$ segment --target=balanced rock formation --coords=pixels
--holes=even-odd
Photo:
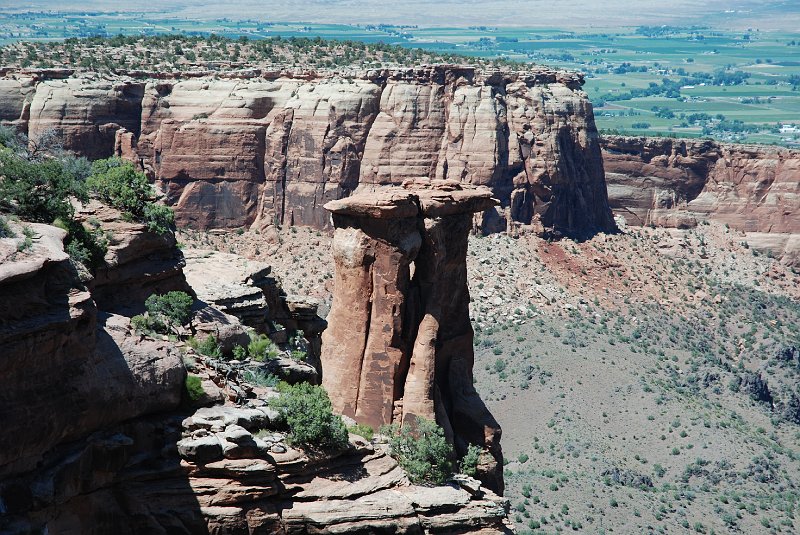
[[[33,138],[51,130],[61,135],[66,148],[94,158],[118,154],[136,162],[164,189],[181,225],[199,229],[261,227],[275,223],[328,226],[328,216],[322,205],[365,188],[399,184],[410,178],[449,179],[490,187],[503,206],[486,212],[484,231],[494,231],[517,225],[532,225],[534,229],[575,235],[615,228],[607,202],[597,131],[581,75],[538,67],[522,72],[478,72],[470,66],[437,65],[405,69],[323,74],[259,73],[244,79],[234,73],[172,80],[122,76],[110,79],[96,74],[54,78],[50,73],[8,72],[0,81],[0,123],[12,124]]]
[[[611,208],[631,225],[653,225],[673,227],[691,227],[704,220],[716,220],[744,233],[752,247],[771,251],[789,265],[800,265],[800,151],[766,146],[727,144],[706,140],[605,136],[602,141],[604,164]]]
[[[463,185],[456,181],[408,182],[401,188],[359,194],[326,204],[334,223],[335,291],[322,346],[323,382],[337,411],[375,428],[392,423],[412,425],[419,416],[437,421],[462,455],[471,443],[483,448],[481,479],[496,492],[503,492],[500,428],[473,387],[473,332],[470,321],[466,263],[468,235],[473,225],[473,215],[496,205],[489,189]]]

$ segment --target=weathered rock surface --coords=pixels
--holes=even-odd
[[[183,269],[185,263],[182,252],[176,246],[175,234],[171,232],[160,234],[148,230],[145,224],[126,220],[119,211],[93,200],[88,205],[78,207],[77,216],[86,225],[96,227],[103,232],[108,240],[108,249],[104,258],[105,263],[94,270],[94,278],[90,284],[92,295],[101,310],[109,311],[140,312],[147,297],[154,293],[161,294],[175,290],[183,291],[195,295],[184,276]]]
[[[336,229],[334,237],[335,287],[328,328],[323,334],[323,382],[337,411],[375,428],[392,422],[413,425],[417,416],[437,421],[462,455],[470,443],[484,447],[485,465],[481,477],[491,489],[503,492],[500,428],[473,388],[473,333],[469,317],[469,295],[466,277],[467,238],[472,226],[472,214],[487,209],[496,203],[488,189],[462,185],[456,181],[418,182],[372,194],[364,193],[328,203]]]
[[[207,250],[185,250],[186,265],[184,272],[188,282],[196,293],[199,300],[213,306],[227,314],[237,317],[244,324],[262,331],[266,330],[270,309],[263,289],[253,283],[255,279],[260,281],[267,278],[271,270],[270,266],[264,263],[247,259],[237,255]]]
[[[47,452],[60,443],[80,438],[103,426],[148,413],[174,408],[180,400],[185,370],[179,353],[168,344],[152,341],[141,341],[129,329],[129,321],[123,317],[99,313],[91,295],[63,250],[64,231],[47,225],[29,224],[37,236],[30,251],[19,253],[4,240],[0,240],[0,340],[3,355],[0,361],[0,416],[4,431],[0,435],[0,478],[35,467]]]
[[[287,342],[287,331],[301,331],[306,343],[307,361],[318,370],[321,347],[321,334],[327,324],[317,313],[318,304],[309,298],[298,296],[287,296],[283,291],[278,280],[270,275],[271,267],[265,263],[248,259],[235,254],[206,250],[194,249],[185,251],[186,266],[184,270],[187,280],[195,291],[199,300],[239,319],[242,324],[253,327],[256,331],[270,335],[276,343],[283,344]],[[275,362],[276,371],[287,372],[281,376],[289,378],[308,377],[312,370],[306,370],[301,364],[295,365],[289,362]],[[219,329],[223,322],[210,315],[209,324]]]
[[[800,151],[763,146],[727,144],[706,140],[605,136],[602,141],[604,164],[611,208],[631,225],[652,224],[671,227],[691,227],[704,220],[716,220],[742,232],[753,247],[771,251],[789,265],[800,265]]]
[[[285,433],[269,429],[268,410],[260,399],[243,406],[230,405],[201,409],[185,418],[176,414],[127,422],[69,446],[52,458],[46,470],[0,482],[0,498],[6,506],[3,528],[16,532],[46,529],[49,533],[120,534],[161,533],[228,533],[233,535],[259,533],[372,533],[386,531],[399,534],[446,533],[512,533],[507,523],[508,502],[466,477],[447,486],[428,488],[413,486],[382,445],[375,446],[353,435],[346,451],[310,454],[287,445]],[[72,475],[78,467],[82,478],[77,483]]]
[[[0,121],[14,124],[34,137],[50,129],[62,134],[67,148],[95,157],[118,154],[137,162],[167,193],[180,225],[196,228],[262,227],[273,223],[327,226],[330,220],[322,205],[360,189],[399,184],[410,178],[449,179],[490,187],[503,206],[486,213],[484,231],[501,229],[511,225],[533,225],[534,229],[579,234],[615,228],[607,203],[597,131],[580,75],[539,68],[524,72],[477,73],[472,67],[439,65],[400,70],[367,71],[346,76],[276,76],[193,78],[178,80],[105,79],[97,75],[59,79],[8,73],[0,85]]]

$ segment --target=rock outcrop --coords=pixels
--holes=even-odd
[[[535,230],[578,235],[615,228],[607,203],[597,131],[581,75],[539,68],[520,73],[506,72],[481,73],[468,66],[439,65],[415,68],[320,75],[263,74],[245,79],[233,75],[169,80],[122,77],[108,80],[97,74],[54,79],[45,74],[7,73],[0,84],[0,122],[11,123],[34,138],[50,129],[62,135],[66,148],[94,157],[118,154],[135,161],[166,191],[181,226],[200,228],[262,227],[274,223],[328,226],[328,216],[321,206],[359,190],[399,184],[408,178],[449,179],[490,187],[503,206],[486,213],[483,230],[494,231],[516,225],[532,225]]]
[[[92,296],[101,310],[107,311],[131,313],[141,312],[146,298],[154,293],[161,294],[176,290],[195,295],[184,275],[185,260],[177,244],[174,233],[169,232],[161,234],[148,231],[146,224],[127,220],[120,211],[93,200],[77,207],[77,217],[85,225],[99,229],[108,242],[103,264],[95,268],[90,285]]]
[[[508,502],[463,476],[448,485],[434,488],[413,486],[383,446],[353,436],[344,451],[314,453],[292,448],[267,401],[276,391],[242,382],[239,368],[199,355],[182,344],[149,338],[132,330],[129,318],[104,311],[91,292],[108,286],[94,284],[76,270],[63,249],[64,231],[47,225],[29,224],[33,237],[30,248],[19,248],[19,238],[0,238],[0,422],[0,533],[80,533],[89,535],[159,533],[189,534],[316,533],[509,533]],[[147,275],[163,282],[158,261],[151,270],[130,270],[140,275],[125,280],[109,274],[110,281],[130,280],[116,285],[117,298],[110,303],[121,310],[137,309],[142,289],[151,287]],[[119,226],[108,258],[142,259],[149,239],[133,234],[124,236]],[[189,408],[184,386],[188,364],[206,391],[198,402],[218,404],[195,411]],[[314,306],[299,299],[288,299],[285,305],[298,321],[310,318]],[[107,223],[99,206],[92,209],[98,225]],[[120,306],[129,287],[132,306]]]
[[[377,193],[362,193],[325,205],[333,213],[334,233],[335,287],[328,329],[323,333],[322,360],[323,382],[337,411],[375,428],[385,424],[413,425],[418,416],[437,421],[462,455],[471,443],[483,448],[481,478],[490,488],[502,494],[502,455],[499,442],[501,430],[473,387],[473,331],[470,322],[466,262],[468,236],[473,224],[473,214],[491,208],[496,202],[488,189],[465,186],[456,181],[413,182]]]
[[[716,220],[742,232],[753,247],[771,251],[789,265],[800,266],[800,151],[766,146],[725,144],[707,140],[605,136],[602,141],[604,164],[611,208],[631,225],[653,225],[683,228],[691,227],[704,220]]]
[[[321,334],[328,324],[317,313],[318,304],[309,298],[285,294],[276,278],[271,275],[271,267],[265,263],[245,258],[234,254],[207,250],[193,249],[185,252],[186,264],[185,271],[186,279],[196,292],[198,300],[238,319],[241,323],[267,335],[277,344],[287,344],[290,333],[297,331],[303,334],[306,353],[306,361],[320,370]],[[212,318],[213,322],[219,326],[220,322]]]
[[[463,478],[443,487],[415,487],[381,445],[374,445],[352,434],[347,450],[311,454],[287,445],[286,436],[271,420],[276,414],[259,398],[242,406],[229,405],[204,408],[188,414],[175,413],[125,422],[65,447],[50,463],[47,470],[6,480],[0,486],[0,496],[4,504],[0,530],[15,533],[79,533],[87,535],[161,533],[185,534],[224,533],[234,535],[316,533],[463,533],[496,534],[511,533],[507,518],[509,503],[475,482]]]
[[[185,371],[179,352],[167,343],[138,341],[124,318],[99,312],[95,301],[63,249],[64,231],[47,225],[29,224],[36,236],[29,251],[19,252],[11,239],[0,239],[0,344],[2,351],[0,362],[0,416],[4,430],[0,435],[0,481],[13,474],[29,470],[46,461],[47,453],[60,444],[81,438],[104,426],[149,413],[175,408],[180,401]]]

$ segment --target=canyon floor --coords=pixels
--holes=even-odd
[[[800,275],[769,257],[746,247],[742,234],[712,222],[690,230],[632,228],[579,243],[569,240],[550,242],[535,237],[498,235],[470,238],[469,264],[476,357],[476,386],[503,428],[507,494],[519,532],[657,533],[795,533],[800,519],[794,518],[800,492],[800,401],[795,390],[800,369]],[[184,248],[217,249],[270,263],[287,292],[314,296],[322,302],[321,314],[327,313],[333,285],[330,235],[305,228],[271,229],[233,234],[182,232],[178,238]]]

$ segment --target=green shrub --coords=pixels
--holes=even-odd
[[[372,439],[374,435],[374,430],[371,426],[364,424],[358,423],[354,425],[347,427],[348,432],[362,437],[368,440]]]
[[[292,385],[282,383],[277,386],[281,395],[270,400],[270,405],[277,410],[289,428],[290,434],[290,443],[326,449],[342,449],[348,445],[348,432],[340,416],[333,414],[330,400],[326,391],[320,386],[303,383]]]
[[[280,378],[273,374],[269,374],[259,370],[245,370],[242,374],[244,381],[248,382],[257,386],[266,387],[276,387],[280,382]]]
[[[30,160],[8,150],[0,150],[0,175],[3,179],[0,183],[0,209],[12,211],[23,220],[50,224],[57,218],[71,220],[75,212],[69,197],[75,197],[82,201],[88,200],[82,180],[66,169],[62,161],[54,158],[40,161]]]
[[[191,309],[193,304],[193,300],[191,296],[185,292],[179,291],[171,291],[165,294],[161,295],[152,294],[145,300],[145,306],[149,317],[162,324],[167,328],[177,333],[178,327],[185,325],[191,322],[192,314]]]
[[[261,362],[273,359],[277,357],[280,351],[268,336],[262,334],[258,334],[251,337],[250,343],[248,344],[247,353],[253,360]]]
[[[143,315],[136,315],[131,318],[131,325],[135,330],[145,334],[149,334],[162,331],[164,329],[164,325],[154,324],[153,318]]]
[[[453,471],[453,453],[451,445],[447,442],[442,429],[435,422],[422,418],[418,418],[416,427],[406,426],[399,430],[397,425],[386,426],[382,429],[382,433],[391,435],[390,444],[392,454],[408,474],[412,482],[423,483],[442,484],[449,478]]]
[[[12,238],[16,237],[16,235],[8,224],[7,220],[2,216],[0,214],[0,238]]]
[[[42,136],[37,142],[34,149],[29,150],[23,140],[15,137],[11,142],[6,134],[0,137],[0,143],[14,150],[0,148],[0,173],[4,178],[0,183],[0,209],[11,211],[23,220],[53,224],[68,232],[65,249],[73,260],[89,267],[96,267],[102,263],[107,247],[107,239],[100,229],[87,229],[74,219],[74,210],[71,197],[83,202],[89,201],[85,181],[90,172],[91,167],[88,160],[67,155],[58,149],[56,139],[52,136]]]
[[[247,349],[240,345],[235,345],[232,351],[233,359],[240,361],[245,360],[247,356]]]
[[[471,443],[468,447],[467,451],[459,463],[459,468],[460,472],[474,478],[477,473],[477,467],[479,463],[482,450],[480,446]]]
[[[132,164],[116,157],[94,161],[92,165],[92,173],[87,179],[86,184],[89,190],[97,194],[99,198],[108,204],[122,211],[127,212],[135,216],[143,216],[145,205],[152,200],[153,194],[152,187],[143,173],[137,172]]]
[[[69,220],[66,222],[58,217],[52,224],[68,232],[65,250],[69,255],[73,261],[78,262],[89,268],[95,268],[103,264],[105,255],[108,247],[109,237],[98,227],[92,228],[88,228],[76,220]]]
[[[23,241],[17,245],[17,251],[20,252],[26,251],[31,249],[33,245],[33,239],[35,235],[34,231],[28,226],[23,226]]]
[[[160,204],[151,203],[145,206],[143,217],[144,223],[146,223],[149,231],[159,234],[165,234],[171,231],[174,226],[174,214],[171,208]]]
[[[185,381],[185,391],[188,399],[194,402],[198,401],[205,394],[200,377],[194,375],[188,374]]]
[[[19,142],[19,137],[17,132],[14,128],[0,125],[0,146],[7,147],[11,147],[16,148],[16,146]]]
[[[201,354],[213,358],[222,358],[222,352],[218,341],[214,335],[209,335],[208,337],[199,342],[195,337],[190,337],[188,341],[189,346],[191,347]]]
[[[86,181],[87,188],[97,195],[100,199],[123,212],[129,218],[145,223],[150,231],[162,234],[169,232],[174,227],[174,214],[169,207],[155,203],[154,190],[144,174],[136,170],[131,163],[115,157],[96,161],[92,165],[92,173]]]

